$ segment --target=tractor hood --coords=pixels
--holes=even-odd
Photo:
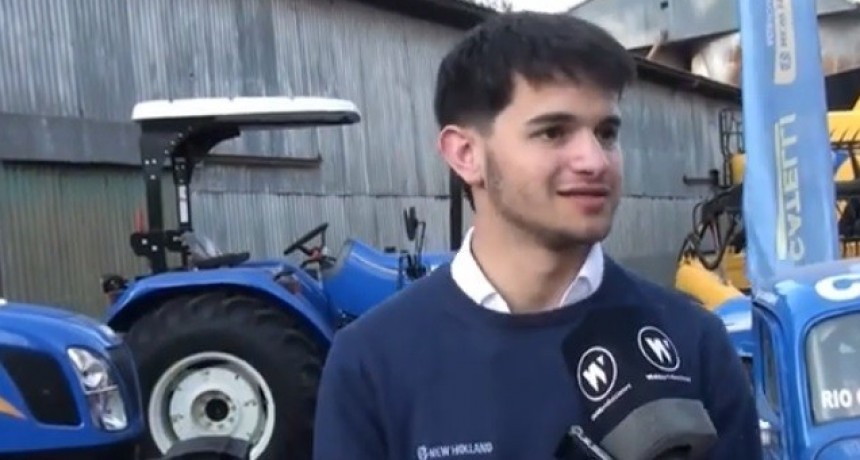
[[[10,344],[40,349],[46,346],[64,348],[69,345],[85,345],[98,348],[114,346],[122,340],[108,327],[89,317],[57,308],[20,303],[12,303],[0,298],[0,344]]]

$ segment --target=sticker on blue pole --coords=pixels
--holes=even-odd
[[[747,238],[746,263],[748,276],[754,291],[773,278],[781,276],[794,267],[838,259],[839,248],[835,209],[835,191],[833,179],[833,160],[828,133],[824,78],[821,62],[816,2],[807,0],[738,0],[742,54],[742,92],[744,136],[746,163],[743,187],[743,217]]]

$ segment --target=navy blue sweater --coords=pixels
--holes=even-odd
[[[491,311],[473,302],[456,286],[446,265],[337,333],[325,365],[316,414],[314,460],[397,460],[464,459],[549,460],[566,430],[586,416],[581,399],[560,351],[563,341],[589,308],[604,308],[625,304],[650,309],[662,319],[683,360],[692,364],[694,392],[704,403],[721,438],[710,459],[760,459],[758,424],[751,388],[720,319],[680,295],[635,276],[606,257],[605,277],[599,290],[588,299],[556,310],[526,315],[511,315]]]

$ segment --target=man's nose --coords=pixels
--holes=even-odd
[[[575,172],[593,175],[599,175],[604,173],[609,167],[609,159],[606,150],[593,132],[583,130],[573,138],[565,152],[565,160],[568,166]]]

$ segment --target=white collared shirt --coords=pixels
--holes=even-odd
[[[478,304],[501,313],[510,313],[510,308],[487,278],[474,258],[471,249],[472,227],[466,233],[460,249],[453,259],[451,266],[451,273],[455,282],[465,294]],[[592,247],[580,271],[565,291],[561,302],[557,305],[546,307],[552,309],[583,300],[593,294],[599,287],[603,277],[604,263],[602,247],[599,243]]]

